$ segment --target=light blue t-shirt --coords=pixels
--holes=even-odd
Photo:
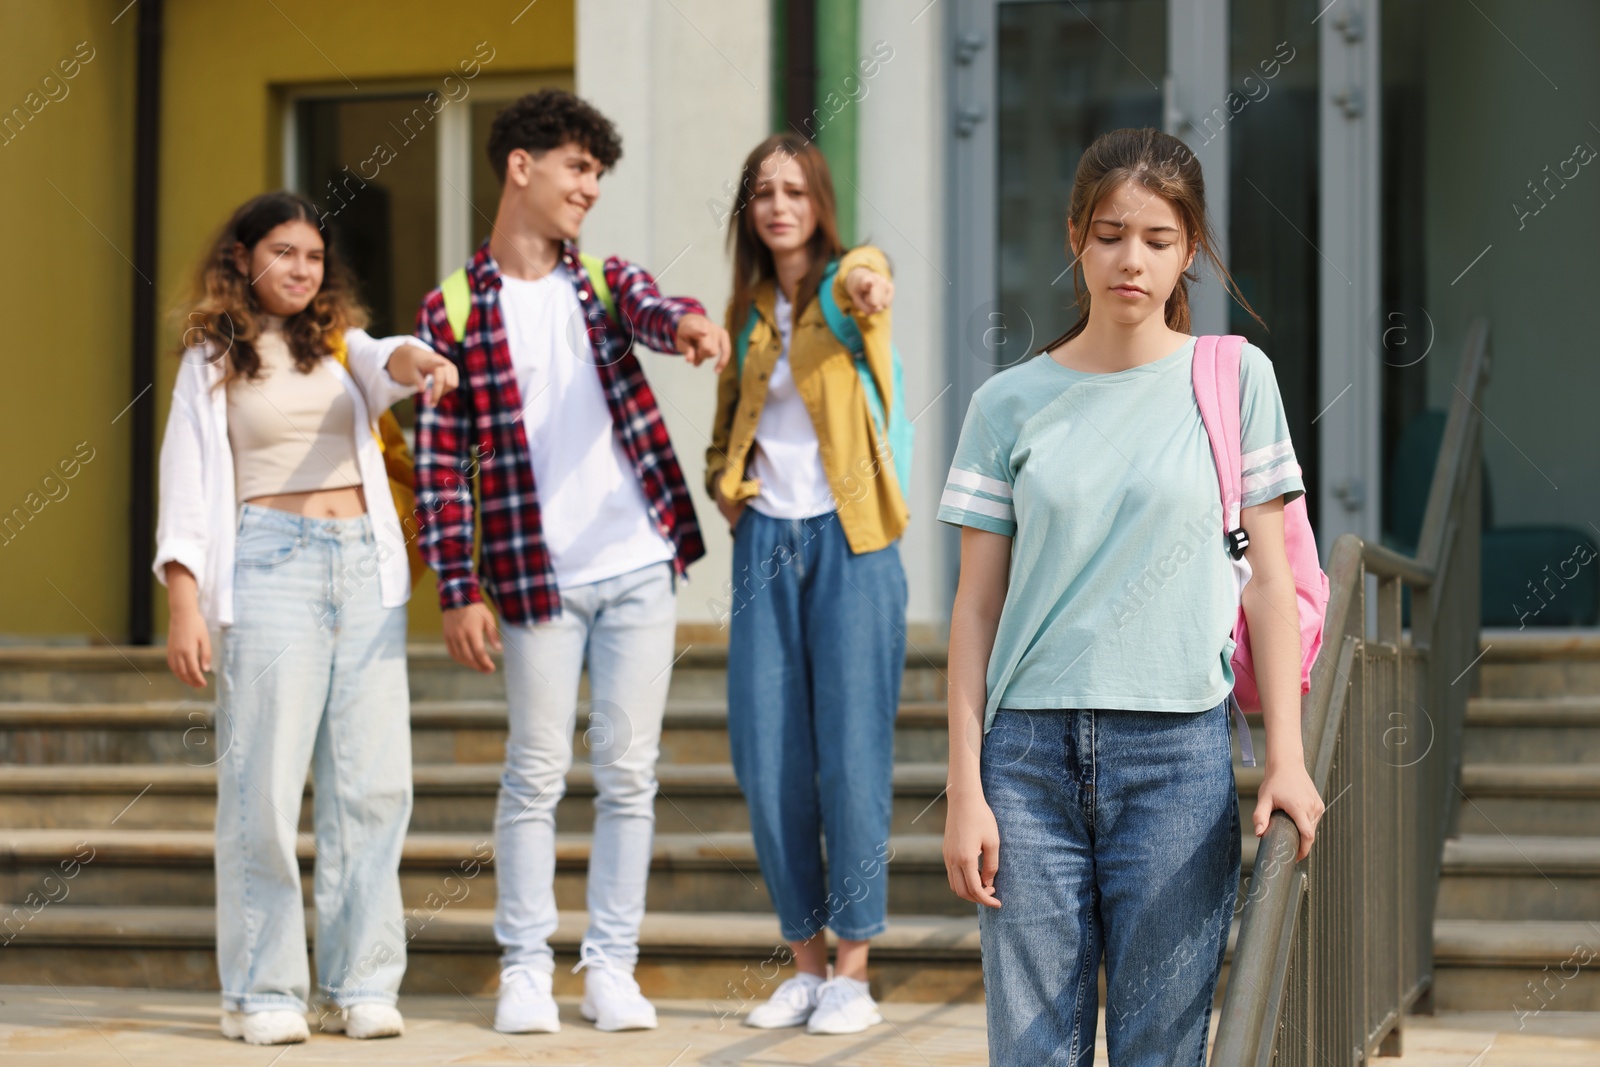
[[[1146,365],[1113,373],[1075,372],[1043,354],[991,378],[972,397],[937,518],[1014,538],[1009,584],[988,669],[985,731],[999,709],[1117,709],[1194,713],[1219,705],[1234,686],[1230,661],[1243,565],[1232,562],[1226,549],[1217,470],[1192,388],[1193,337],[1180,350]],[[1283,496],[1289,501],[1305,492],[1271,362],[1259,348],[1245,343],[1240,363],[1243,508]]]

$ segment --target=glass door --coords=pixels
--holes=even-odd
[[[1001,321],[1022,324],[1036,348],[1065,331],[1077,319],[1064,216],[1077,162],[1090,142],[1103,131],[1124,127],[1162,126],[1167,37],[1167,0],[1080,0],[1076,2],[1001,3],[995,11],[997,64],[995,94],[995,280]],[[997,354],[1006,363],[1026,354],[1008,339]]]
[[[1197,153],[1212,191],[1212,224],[1226,245],[1230,129],[1227,110],[1228,0],[959,0],[952,8],[952,246],[958,278],[954,330],[959,340],[954,373],[958,407],[993,370],[1020,362],[1071,325],[1077,317],[1072,266],[1067,252],[1065,213],[1077,163],[1093,138],[1121,127],[1156,127],[1180,137]],[[1220,285],[1202,272],[1201,283],[1190,291],[1197,329],[1218,333],[1227,328],[1226,301]]]
[[[1064,218],[1077,163],[1093,138],[1119,127],[1157,127],[1183,140],[1200,159],[1220,255],[1265,328],[1231,298],[1202,262],[1190,290],[1194,333],[1242,333],[1273,359],[1306,480],[1314,523],[1318,509],[1319,307],[1324,264],[1320,253],[1319,32],[1316,5],[1280,0],[959,0],[950,17],[951,178],[949,219],[955,299],[951,303],[952,417],[958,427],[972,392],[992,373],[1031,357],[1077,318]]]

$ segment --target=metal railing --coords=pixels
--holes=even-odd
[[[1311,854],[1297,865],[1298,831],[1286,814],[1277,811],[1259,845],[1245,899],[1211,1063],[1228,1067],[1265,1067],[1270,1064],[1340,1067],[1399,1052],[1402,1013],[1432,990],[1434,913],[1444,842],[1458,810],[1462,734],[1473,667],[1479,654],[1482,396],[1490,370],[1488,325],[1478,319],[1469,330],[1414,559],[1346,533],[1332,546],[1324,642],[1302,704],[1303,747],[1311,774],[1327,806]],[[1411,588],[1411,632],[1402,633],[1402,585]],[[1369,596],[1376,595],[1375,631],[1368,634]]]

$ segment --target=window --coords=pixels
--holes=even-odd
[[[562,72],[533,78],[495,79],[480,75],[454,102],[443,97],[438,86],[421,83],[354,95],[298,89],[289,97],[284,135],[285,184],[309,197],[326,214],[370,312],[374,335],[409,332],[422,295],[462,264],[490,230],[498,203],[499,185],[484,153],[493,116],[510,100],[543,87],[572,88],[571,73]]]
[[[327,217],[371,316],[369,331],[376,336],[410,332],[422,297],[447,275],[462,266],[491,229],[499,198],[499,185],[486,157],[487,136],[496,113],[510,100],[545,87],[573,89],[570,71],[527,78],[501,79],[479,76],[452,100],[443,96],[439,84],[417,83],[352,95],[334,90],[296,89],[287,98],[284,149],[285,185],[309,197]],[[409,439],[414,422],[414,406],[408,399],[394,410]]]

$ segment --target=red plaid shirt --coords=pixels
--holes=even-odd
[[[523,409],[499,300],[501,274],[485,240],[467,266],[472,308],[460,341],[454,339],[440,288],[428,292],[418,313],[415,335],[458,365],[461,386],[436,405],[419,405],[416,438],[417,539],[424,559],[437,574],[442,609],[478,603],[486,591],[504,619],[519,623],[547,620],[561,613],[560,591],[542,532],[540,507],[522,413]],[[597,298],[580,263],[576,246],[567,242],[558,267],[573,284],[586,319],[615,433],[638,478],[657,528],[675,546],[678,575],[705,553],[693,506],[659,409],[632,345],[636,340],[657,351],[674,352],[677,323],[684,314],[705,312],[695,299],[662,297],[652,277],[640,267],[616,257],[606,259],[604,271],[622,322],[613,321]],[[475,572],[473,562],[475,508],[471,480],[476,472],[482,528],[481,558]]]

